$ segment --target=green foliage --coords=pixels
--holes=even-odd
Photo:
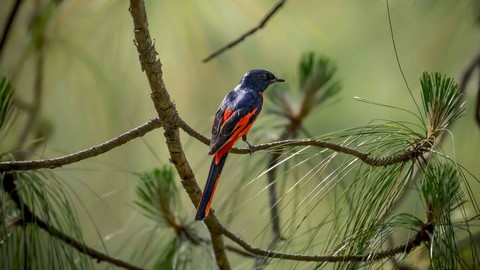
[[[278,163],[283,166],[290,160],[298,160],[292,165],[287,165],[283,177],[292,180],[279,197],[282,220],[281,228],[285,241],[277,244],[278,249],[285,252],[346,255],[359,254],[372,254],[391,249],[411,241],[416,234],[424,230],[425,226],[435,221],[433,238],[427,248],[428,260],[433,268],[444,269],[467,268],[478,260],[479,252],[474,248],[469,257],[462,256],[461,250],[455,250],[458,243],[473,238],[472,224],[479,224],[478,214],[470,215],[465,203],[469,202],[474,210],[478,208],[473,193],[464,194],[462,184],[469,190],[467,179],[459,172],[455,162],[434,150],[436,138],[462,114],[463,106],[457,84],[454,80],[438,73],[424,73],[420,81],[422,86],[425,113],[429,120],[423,127],[415,123],[377,120],[364,126],[350,128],[315,138],[354,149],[385,160],[418,149],[428,149],[428,154],[398,162],[393,165],[371,166],[349,155],[345,155],[329,150],[320,150],[304,146],[295,147],[284,153]],[[388,260],[369,263],[346,262],[333,264],[334,269],[381,269]],[[425,204],[423,209],[416,208],[405,213],[399,211],[405,203],[412,199]],[[398,264],[409,264],[410,256],[403,251],[397,258]],[[305,61],[304,70],[309,70],[312,61]],[[292,268],[301,268],[301,262],[291,263]],[[328,267],[332,264],[319,263],[318,268]],[[291,248],[297,245],[303,246],[300,252]],[[419,185],[419,189],[411,190],[414,185]],[[425,248],[424,243],[416,249]],[[271,264],[281,263],[272,260]],[[268,220],[268,215],[261,217]],[[286,180],[277,178],[278,182]]]
[[[94,269],[90,258],[80,253],[32,223],[24,222],[24,209],[18,209],[6,193],[2,191],[0,198],[2,205],[0,209],[0,233],[2,240],[0,247],[0,264],[3,269]],[[22,201],[37,217],[44,221],[50,226],[60,230],[81,242],[83,241],[78,221],[75,216],[75,212],[70,203],[71,201],[61,183],[52,174],[37,172],[19,172],[15,174],[16,186]],[[6,179],[2,175],[2,181],[12,181]]]
[[[456,168],[451,163],[441,164],[437,162],[432,162],[425,170],[424,176],[420,184],[421,188],[421,194],[426,207],[429,211],[429,220],[434,223],[446,224],[450,224],[450,213],[455,211],[464,204],[464,194],[461,188],[460,183],[459,175]]]
[[[447,269],[460,268],[464,269],[469,268],[467,261],[461,255],[461,250],[457,245],[459,239],[458,235],[459,231],[456,231],[456,227],[468,227],[470,221],[452,217],[455,215],[460,216],[465,212],[464,204],[466,203],[464,193],[460,185],[461,175],[453,165],[449,163],[442,163],[435,161],[430,163],[425,170],[424,176],[420,184],[421,195],[425,205],[427,221],[435,226],[435,230],[431,242],[432,247],[430,256],[432,268],[437,269],[444,269],[448,265]]]
[[[136,189],[137,199],[135,203],[139,208],[144,216],[166,226],[171,226],[178,223],[177,210],[177,204],[178,190],[176,186],[173,172],[171,168],[166,166],[161,169],[156,168],[150,172],[139,174],[140,182]]]
[[[337,67],[329,58],[322,56],[318,56],[313,52],[308,52],[303,55],[300,61],[298,69],[298,79],[299,83],[298,87],[292,87],[288,89],[282,88],[284,86],[278,85],[274,85],[275,90],[267,91],[267,97],[275,104],[275,108],[269,110],[288,119],[302,119],[308,116],[321,104],[329,100],[333,97],[340,91],[341,87],[340,83],[334,78],[337,71]]]
[[[156,168],[151,171],[137,174],[139,178],[139,183],[136,189],[136,198],[135,203],[141,212],[150,222],[144,226],[145,231],[136,235],[137,247],[132,255],[132,260],[139,261],[141,265],[150,265],[154,269],[191,269],[203,264],[205,265],[199,269],[208,269],[214,267],[214,260],[198,260],[199,257],[212,258],[211,251],[200,247],[204,240],[197,236],[196,230],[190,225],[183,222],[180,216],[179,196],[173,169],[167,165],[160,168]]]
[[[439,73],[430,73],[424,72],[420,80],[422,88],[422,97],[424,109],[426,113],[428,121],[428,136],[435,135],[440,131],[445,129],[462,114],[464,109],[462,101],[462,96],[458,89],[458,85],[453,79]]]
[[[315,97],[313,100],[314,102],[312,106],[317,106],[329,99],[339,92],[341,88],[340,82],[333,79],[338,69],[334,63],[328,58],[324,56],[316,56],[314,52],[308,52],[303,55],[299,64],[298,70],[299,82],[299,88],[301,92],[306,92],[305,97]]]

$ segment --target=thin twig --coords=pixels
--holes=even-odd
[[[165,138],[171,161],[174,165],[180,177],[182,185],[188,194],[193,204],[197,205],[200,200],[201,194],[201,190],[196,181],[192,170],[185,155],[180,139],[178,127],[178,114],[165,86],[159,57],[149,33],[147,16],[144,1],[138,0],[130,0],[130,12],[133,20],[134,28],[135,42],[137,49],[142,70],[145,72],[151,89],[151,97],[160,120],[163,124]],[[218,267],[227,270],[231,268],[226,254],[222,233],[220,228],[220,224],[214,215],[210,214],[204,221],[210,233],[212,242],[213,249]]]
[[[4,28],[0,42],[0,60],[1,58],[1,54],[3,53],[5,44],[6,44],[6,41],[10,32],[11,27],[20,7],[20,6],[23,1],[21,0],[16,0],[12,9],[9,15]]]
[[[252,35],[259,30],[263,28],[266,24],[281,7],[285,4],[286,0],[281,0],[269,11],[256,27],[253,28],[235,40],[229,43],[225,46],[216,51],[210,55],[206,58],[202,60],[203,64],[211,60],[219,55],[225,51],[235,46],[241,42],[246,38],[251,35]]]
[[[1,172],[17,170],[32,170],[46,168],[52,169],[77,162],[89,158],[105,153],[134,139],[142,136],[149,132],[162,126],[162,124],[158,118],[154,118],[148,122],[129,131],[117,137],[98,145],[65,156],[49,159],[26,161],[10,161],[0,162],[0,170]]]
[[[136,270],[142,270],[143,268],[138,267],[127,262],[112,257],[106,254],[96,250],[86,245],[67,235],[50,224],[46,222],[34,214],[26,204],[22,201],[16,185],[14,173],[6,173],[3,178],[2,185],[4,190],[10,197],[20,211],[22,216],[21,224],[24,226],[31,224],[37,226],[49,234],[49,235],[58,239],[79,252],[92,258],[99,262],[107,262],[125,269]]]
[[[251,246],[251,245],[224,227],[222,227],[224,235],[239,245],[247,251],[258,256],[288,260],[300,261],[317,262],[371,262],[380,260],[400,254],[408,254],[423,243],[429,244],[431,236],[434,230],[434,224],[425,224],[418,233],[407,242],[394,248],[381,252],[369,253],[365,255],[306,255],[287,253],[278,252],[271,250],[266,250]]]

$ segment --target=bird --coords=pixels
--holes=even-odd
[[[262,109],[263,103],[263,93],[271,84],[279,82],[284,82],[285,80],[278,78],[269,71],[262,69],[253,69],[244,74],[239,84],[225,96],[218,109],[213,120],[212,131],[208,154],[213,156],[206,183],[202,196],[197,208],[195,220],[202,220],[209,215],[214,193],[227,157],[234,143],[241,137],[248,145],[251,153],[252,146],[247,140],[247,134],[257,118]]]

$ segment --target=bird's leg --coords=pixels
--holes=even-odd
[[[243,135],[242,138],[242,140],[246,142],[248,145],[250,154],[251,156],[253,151],[253,147],[247,140],[247,135]]]

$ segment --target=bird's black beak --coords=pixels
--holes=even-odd
[[[270,83],[283,82],[286,80],[278,78],[274,78],[270,80]]]

